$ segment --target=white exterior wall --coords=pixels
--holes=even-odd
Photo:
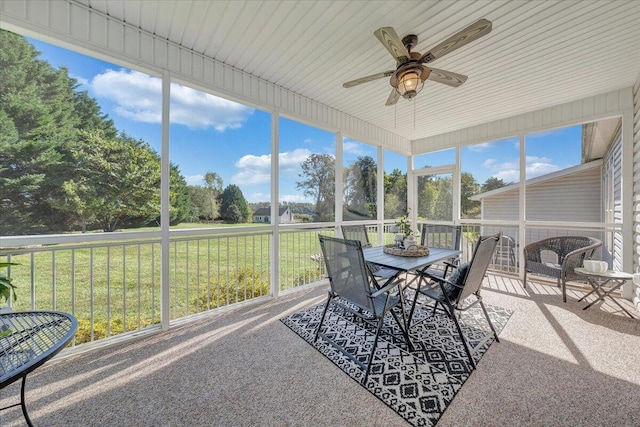
[[[602,183],[603,201],[603,221],[607,223],[622,224],[622,135],[618,131],[605,157],[603,169]],[[622,260],[623,236],[621,230],[615,230],[614,232],[606,234],[604,243],[607,247],[611,255],[611,267],[615,270],[623,270]]]
[[[13,0],[0,2],[0,28],[37,38],[102,59],[159,76],[168,71],[174,81],[239,102],[273,111],[277,110],[288,117],[334,132],[340,131],[344,134],[375,146],[381,146],[406,155],[411,153],[411,142],[395,134],[237,69],[122,22],[70,0],[42,1]]]
[[[601,167],[597,166],[586,170],[545,182],[530,185],[526,187],[527,212],[526,219],[533,221],[544,221],[597,222],[601,221]],[[510,191],[483,199],[483,207],[482,220],[518,220],[519,188]]]

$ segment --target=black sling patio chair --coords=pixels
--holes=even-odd
[[[325,306],[315,335],[314,342],[321,336],[358,365],[365,371],[361,384],[366,385],[372,362],[380,334],[383,329],[384,318],[387,313],[391,314],[400,327],[403,336],[409,348],[413,348],[408,333],[408,325],[403,305],[401,282],[394,280],[377,290],[376,281],[365,263],[360,242],[355,240],[349,240],[320,235],[320,243],[329,278],[330,288]],[[328,308],[331,303],[375,326],[376,331],[371,351],[365,362],[357,358],[338,342],[322,331],[324,322]],[[399,314],[392,310],[396,305],[400,307]]]
[[[362,225],[342,225],[341,227],[343,238],[349,240],[359,240],[363,248],[372,247],[372,246],[369,240],[367,230],[365,225],[361,224]],[[388,279],[398,274],[397,270],[386,268],[373,264],[367,263],[370,270],[376,278]]]
[[[423,224],[421,228],[421,240],[420,245],[425,247],[460,250],[461,246],[461,241],[462,231],[461,226],[456,226],[436,224]],[[425,270],[430,273],[439,275],[446,277],[450,269],[455,269],[459,262],[459,255],[444,262],[444,270],[438,274],[438,270],[442,270],[441,265],[431,266]]]
[[[474,370],[476,366],[473,355],[483,344],[493,336],[498,343],[499,341],[497,334],[480,295],[480,288],[489,264],[493,257],[496,246],[501,237],[501,232],[496,235],[487,237],[480,237],[475,247],[472,259],[469,263],[460,264],[447,279],[427,272],[421,272],[419,287],[414,297],[409,317],[411,325],[419,294],[422,294],[435,301],[434,312],[441,306],[450,319],[454,322],[458,333],[464,345],[465,351]],[[487,335],[474,347],[470,348],[468,341],[465,337],[455,311],[465,311],[477,304],[480,305],[485,316],[492,333]],[[469,304],[463,304],[467,298],[473,296],[477,299]]]

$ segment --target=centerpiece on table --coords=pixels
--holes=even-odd
[[[408,250],[417,248],[416,237],[416,233],[411,227],[411,222],[409,218],[409,212],[407,211],[403,216],[399,218],[397,223],[395,225],[391,230],[392,232],[397,233],[395,237],[396,244],[401,247]]]

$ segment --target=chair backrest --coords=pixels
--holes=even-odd
[[[319,235],[320,244],[328,274],[332,293],[358,306],[371,312],[376,313],[372,298],[371,299],[372,290],[369,273],[365,263],[360,241],[335,238],[323,235]]]
[[[360,242],[363,247],[370,247],[372,246],[369,240],[366,225],[360,224],[362,225],[342,225],[341,227],[343,238],[349,240],[356,240]]]
[[[436,248],[460,250],[461,238],[461,226],[455,226],[435,224],[423,224],[421,230],[421,245],[423,246]]]
[[[475,247],[472,259],[470,263],[464,283],[464,288],[459,294],[456,302],[464,300],[469,296],[478,292],[484,279],[488,266],[493,258],[495,249],[501,238],[502,232],[495,235],[486,237],[480,237]]]

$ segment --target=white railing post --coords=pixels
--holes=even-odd
[[[520,181],[519,192],[519,234],[518,257],[519,261],[518,276],[523,281],[525,272],[524,267],[524,248],[526,241],[526,150],[526,142],[524,133],[520,132],[518,135],[520,143],[519,147],[520,147],[519,157],[520,161],[520,173],[519,177]]]
[[[382,146],[377,146],[377,153],[378,162],[377,169],[377,211],[376,213],[378,226],[377,243],[379,245],[383,244],[384,226],[384,222],[385,218],[384,213],[384,154]]]
[[[270,260],[271,272],[270,276],[272,293],[274,298],[278,296],[280,285],[280,259],[279,254],[280,236],[279,229],[280,225],[279,210],[279,109],[274,109],[271,114],[271,215],[272,221],[270,226],[273,231],[271,241],[271,258]]]
[[[335,211],[336,235],[342,235],[338,231],[339,226],[343,223],[343,198],[344,194],[343,173],[343,135],[340,131],[336,133],[335,140],[336,144],[335,159]]]
[[[170,311],[170,303],[169,298],[170,294],[169,271],[169,239],[170,215],[169,211],[170,203],[169,191],[170,177],[169,141],[170,129],[170,71],[164,70],[162,78],[162,136],[161,159],[161,272],[160,276],[161,284],[160,306],[161,316],[161,326],[163,330],[169,329]]]

